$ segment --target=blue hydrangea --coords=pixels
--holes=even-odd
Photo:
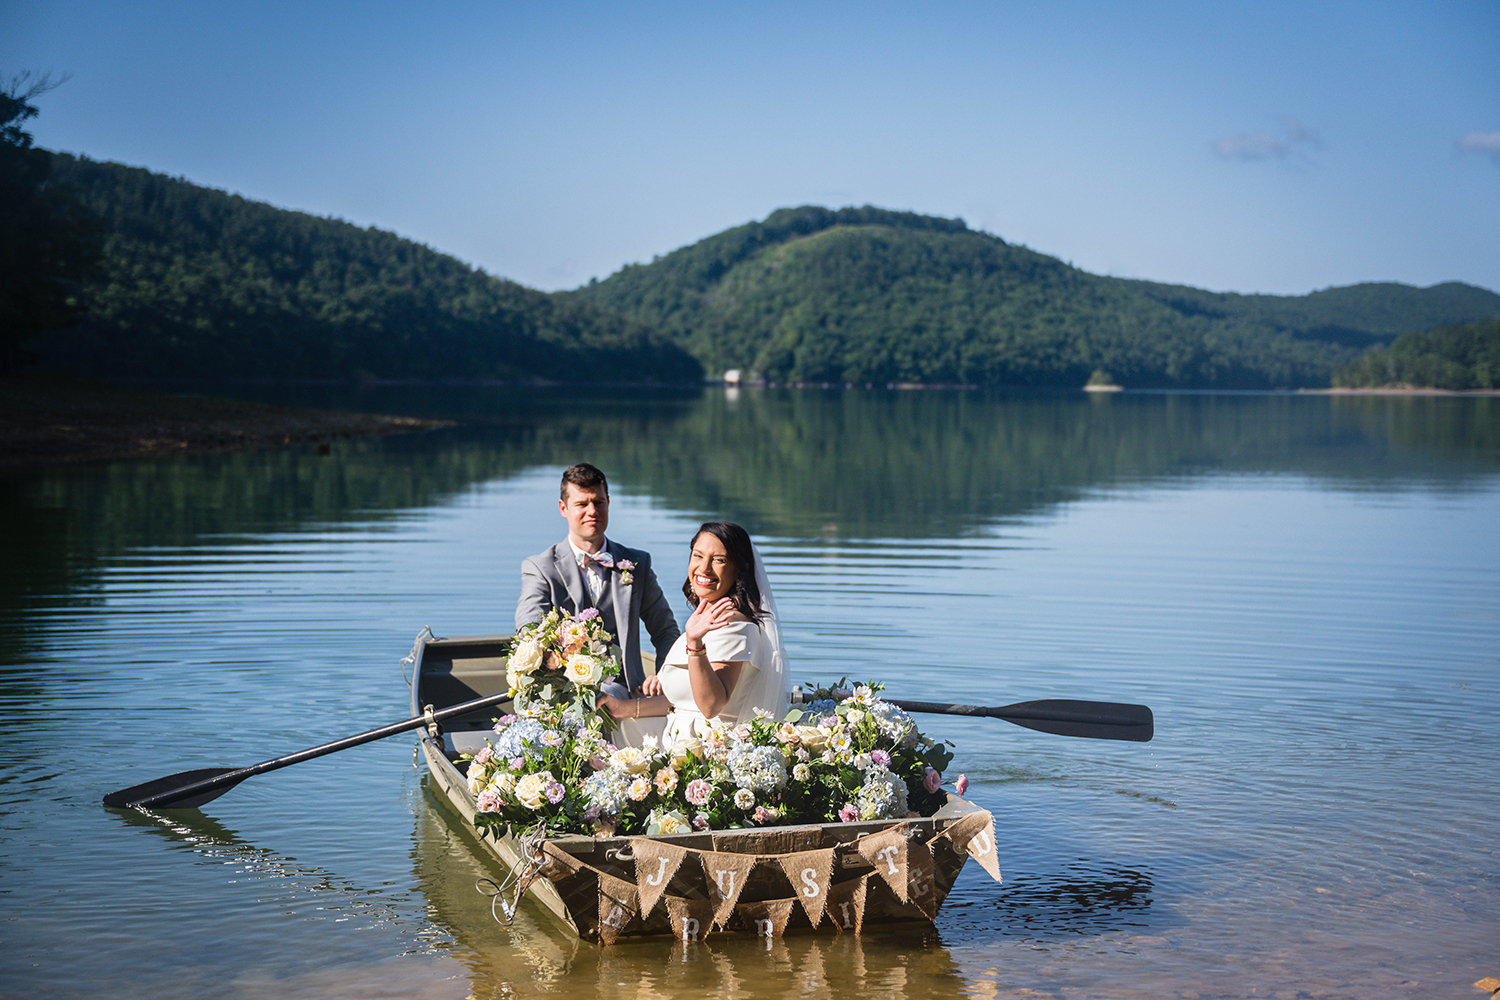
[[[528,748],[537,745],[545,728],[541,722],[532,718],[522,718],[508,727],[492,742],[498,756],[505,758],[523,757],[528,755]]]
[[[904,779],[885,768],[874,765],[866,773],[865,782],[857,792],[856,803],[862,820],[877,820],[903,817],[908,811],[908,790]]]
[[[741,743],[731,749],[728,756],[728,764],[731,775],[737,786],[755,791],[771,791],[780,788],[786,784],[788,776],[785,764],[779,749],[772,746],[759,746]]]
[[[611,767],[594,772],[584,783],[583,790],[587,811],[602,816],[614,816],[624,808],[627,802],[627,791],[632,775]]]

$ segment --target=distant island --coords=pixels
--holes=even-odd
[[[275,207],[143,169],[53,153],[50,182],[104,222],[98,265],[75,289],[77,321],[23,344],[42,368],[90,377],[661,382],[696,381],[738,369],[746,382],[851,384],[1239,389],[1325,387],[1376,377],[1395,358],[1415,357],[1402,336],[1500,318],[1500,294],[1456,282],[1421,289],[1394,283],[1359,284],[1295,296],[1243,295],[1094,275],[950,219],[872,208],[789,207],[574,290],[543,294],[391,233]]]

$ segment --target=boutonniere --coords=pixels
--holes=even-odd
[[[636,565],[633,561],[626,559],[615,561],[614,568],[620,572],[620,577],[622,584],[629,586],[633,583],[633,571]]]

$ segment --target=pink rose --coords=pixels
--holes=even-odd
[[[961,796],[965,793],[969,785],[969,780],[966,774],[961,774],[956,782],[956,787],[957,793]]]
[[[935,793],[941,788],[942,780],[942,776],[940,772],[930,767],[925,770],[923,785],[925,789],[930,793]]]
[[[858,809],[854,804],[850,803],[843,806],[838,813],[838,818],[843,822],[853,822],[859,820],[859,813]]]

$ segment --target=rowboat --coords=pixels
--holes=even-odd
[[[976,805],[950,793],[934,815],[898,821],[856,822],[709,831],[647,837],[548,836],[527,838],[508,833],[478,838],[509,875],[495,888],[497,916],[510,917],[524,894],[582,939],[609,942],[623,936],[654,935],[695,938],[715,929],[773,935],[799,929],[825,928],[856,933],[866,925],[910,922],[931,925],[968,857],[973,856],[997,879],[992,817]],[[412,715],[426,717],[419,744],[438,797],[459,822],[472,824],[478,807],[467,780],[464,756],[482,749],[503,706],[441,717],[444,709],[507,692],[508,635],[438,638],[424,631],[409,654]]]

